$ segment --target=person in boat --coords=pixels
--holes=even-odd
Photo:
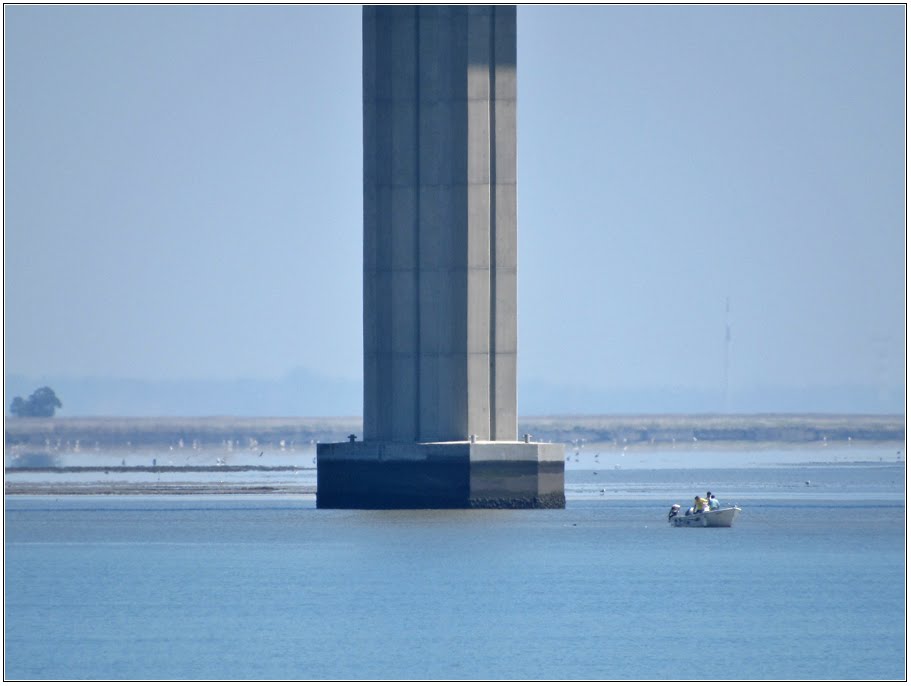
[[[697,495],[694,500],[693,512],[697,514],[709,510],[709,505],[708,500]]]
[[[707,492],[707,498],[710,510],[715,510],[720,509],[720,503],[712,492]]]

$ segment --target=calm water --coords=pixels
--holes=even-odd
[[[6,679],[903,679],[905,675],[905,464],[895,463],[724,469],[568,470],[566,511],[318,511],[307,497],[7,497],[5,508]],[[745,508],[734,529],[673,529],[664,520],[671,501],[685,503],[708,488]]]

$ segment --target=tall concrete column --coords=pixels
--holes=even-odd
[[[363,11],[364,234],[364,442],[318,446],[318,507],[462,507],[563,507],[563,446],[517,443],[517,349],[516,8],[508,6],[366,6]]]
[[[393,6],[363,9],[364,105],[364,428],[366,440],[444,441],[467,440],[472,434],[483,440],[516,440],[516,24],[514,7]]]

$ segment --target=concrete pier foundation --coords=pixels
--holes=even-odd
[[[317,506],[321,508],[383,509],[436,508],[561,508],[565,506],[564,487],[564,455],[562,445],[506,442],[451,442],[429,443],[359,442],[320,445],[317,479]]]
[[[563,447],[517,442],[517,339],[516,8],[508,6],[368,6],[363,9],[364,232],[364,442],[318,446],[318,507],[563,507]]]

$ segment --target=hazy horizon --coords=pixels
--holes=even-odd
[[[29,377],[13,374],[6,376],[6,412],[13,396],[26,397],[39,386],[50,385],[64,404],[57,416],[247,416],[252,417],[305,416],[362,416],[362,381],[329,377],[303,369],[297,369],[276,378],[196,379],[136,379],[93,377]],[[724,409],[724,399],[717,389],[642,388],[628,389],[608,389],[555,383],[531,379],[519,387],[518,406],[520,417],[556,415],[767,414],[848,414],[904,415],[904,390],[896,387],[889,392],[876,387],[840,386],[813,388],[789,387],[753,387],[749,392],[733,394],[728,398],[728,410]]]

